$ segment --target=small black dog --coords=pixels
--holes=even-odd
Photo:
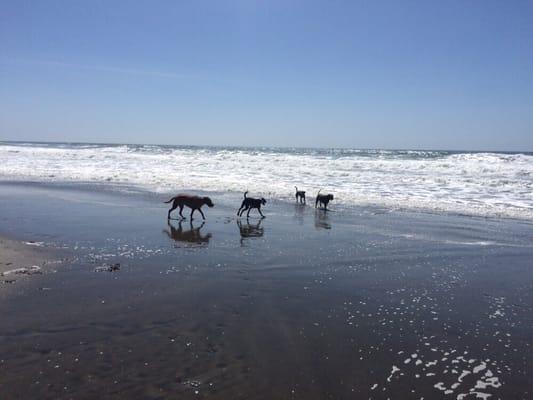
[[[334,198],[333,194],[321,195],[319,190],[316,199],[315,203],[315,207],[316,209],[319,203],[324,206],[324,210],[327,210],[327,206],[329,202],[333,200]]]
[[[252,198],[248,198],[247,195],[248,192],[244,192],[244,199],[237,213],[238,216],[242,216],[243,212],[247,210],[248,210],[247,214],[247,218],[249,216],[251,209],[255,208],[258,209],[259,213],[261,214],[262,218],[265,218],[261,211],[261,205],[265,205],[267,201],[263,198],[258,199]]]
[[[296,192],[295,196],[297,203],[298,201],[301,203],[306,203],[306,198],[305,193],[307,192],[303,191],[299,191],[297,187],[295,185]]]

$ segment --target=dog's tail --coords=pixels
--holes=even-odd
[[[169,200],[164,202],[164,203],[168,203],[167,204],[173,201],[177,196],[174,197]]]
[[[298,190],[297,186],[295,186],[296,192],[298,192]]]
[[[244,199],[248,198],[247,197],[247,195],[248,191],[247,191],[245,192],[244,193]]]

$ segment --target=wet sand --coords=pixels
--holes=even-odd
[[[266,220],[236,218],[241,195],[211,194],[217,207],[205,210],[207,221],[173,221],[167,225],[165,196],[146,193],[118,194],[90,188],[1,184],[0,189],[0,234],[15,240],[43,242],[43,251],[68,255],[69,261],[48,272],[0,286],[2,324],[0,330],[0,398],[26,399],[115,398],[171,399],[341,399],[530,398],[533,387],[531,379],[533,324],[533,225],[524,222],[402,212],[367,208],[343,209],[332,204],[332,213],[281,202],[270,201],[264,209]]]
[[[44,242],[13,240],[0,236],[0,285],[11,285],[17,282],[21,283],[32,276],[41,275],[45,273],[53,273],[61,265],[67,261],[66,257],[61,257],[59,252],[44,248]],[[0,291],[0,298],[9,295],[11,292],[7,287]]]

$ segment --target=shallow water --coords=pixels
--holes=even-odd
[[[173,221],[168,226],[163,196],[91,192],[81,189],[0,185],[1,233],[24,240],[33,240],[69,253],[74,260],[54,273],[32,277],[29,285],[10,284],[11,294],[0,303],[3,318],[0,339],[0,398],[133,398],[302,399],[471,397],[528,398],[533,388],[531,381],[533,318],[533,272],[530,267],[533,251],[532,224],[476,218],[396,212],[365,208],[324,212],[284,202],[267,202],[265,220],[235,218],[240,196],[212,194],[217,206],[206,211],[207,221]],[[99,266],[120,263],[119,272],[96,272]]]
[[[0,143],[0,180],[26,180],[40,182],[84,182],[131,185],[156,192],[167,192],[181,188],[210,191],[226,191],[263,193],[272,198],[293,199],[295,185],[313,197],[319,189],[333,192],[339,205],[375,205],[394,209],[425,210],[471,215],[508,217],[533,220],[533,153],[452,152],[443,151],[324,149],[241,148],[139,145],[60,144],[24,143]]]

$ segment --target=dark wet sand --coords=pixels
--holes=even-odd
[[[533,225],[523,222],[398,212],[365,208],[335,211],[328,214],[287,203],[269,202],[265,208],[266,220],[235,218],[241,195],[213,195],[217,207],[206,210],[207,221],[194,220],[192,230],[189,221],[167,227],[165,196],[149,194],[116,194],[84,189],[2,184],[0,188],[0,234],[16,240],[44,242],[46,250],[71,261],[24,280],[0,286],[0,315],[0,399],[87,399],[91,398],[196,399],[392,399],[481,398],[526,399],[532,397],[533,281]],[[96,273],[95,268],[120,263],[120,271]]]

